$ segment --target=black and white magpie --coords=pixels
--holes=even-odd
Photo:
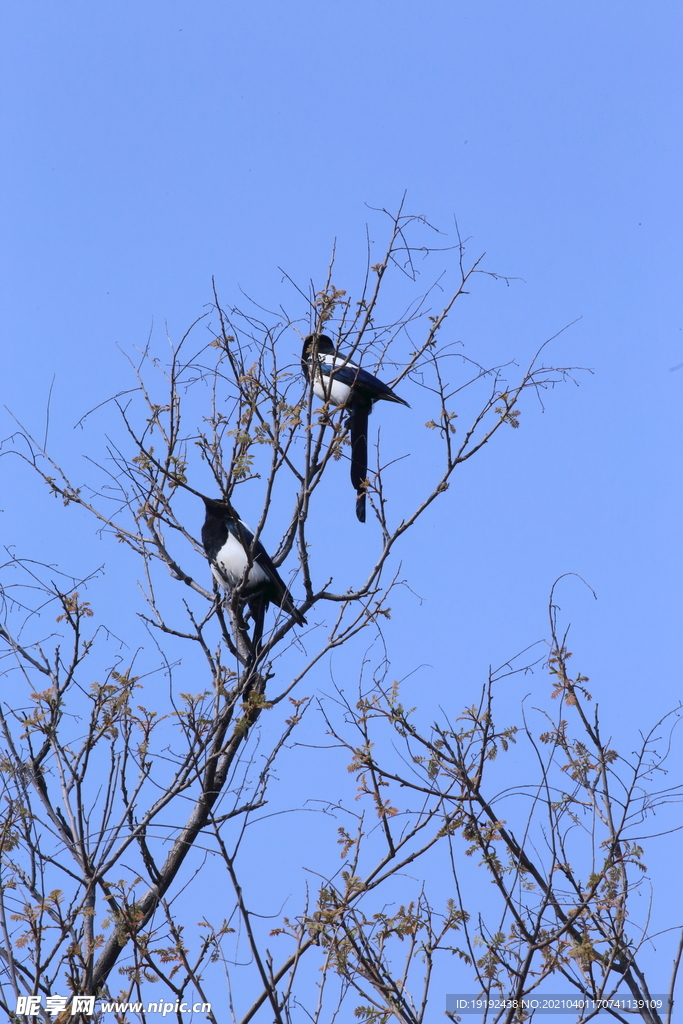
[[[294,604],[290,593],[267,552],[259,541],[254,542],[253,532],[244,524],[228,501],[212,499],[202,496],[206,509],[206,516],[201,533],[202,542],[214,577],[221,586],[230,592],[246,578],[242,594],[248,604],[254,623],[252,646],[254,653],[260,648],[265,612],[270,601],[278,605],[300,625],[306,624],[306,619]]]
[[[312,386],[316,396],[334,405],[345,406],[347,410],[346,425],[351,435],[351,481],[357,493],[356,504],[356,515],[360,522],[365,522],[366,513],[367,447],[368,417],[375,402],[383,399],[409,407],[409,403],[400,397],[387,385],[338,352],[330,338],[322,334],[311,334],[304,339],[302,355],[302,366],[305,377]]]

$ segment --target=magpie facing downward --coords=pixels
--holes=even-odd
[[[331,339],[327,335],[313,334],[305,337],[302,354],[302,368],[307,381],[311,383],[316,396],[334,405],[344,405],[347,410],[346,426],[351,433],[351,481],[357,493],[356,504],[356,515],[360,522],[365,522],[366,514],[367,448],[368,417],[375,402],[382,399],[409,406],[407,402],[394,393],[390,387],[350,360],[337,352]]]
[[[294,604],[289,591],[260,541],[254,542],[254,535],[240,519],[228,501],[202,497],[206,507],[206,517],[201,532],[202,542],[214,577],[224,589],[231,591],[244,580],[247,567],[251,562],[242,593],[251,613],[254,623],[252,639],[252,650],[256,653],[260,646],[266,609],[270,602],[275,603],[294,619],[298,625],[306,625],[306,620]]]

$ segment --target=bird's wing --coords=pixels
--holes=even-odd
[[[234,522],[230,523],[228,528],[232,527],[231,531],[243,545],[245,551],[249,551],[253,545],[254,539],[254,534],[250,529],[241,519],[235,518]],[[262,546],[259,541],[256,546],[255,555],[259,550]]]
[[[286,590],[285,584],[281,579],[270,557],[259,539],[254,546],[254,536],[252,531],[248,528],[244,522],[240,519],[235,524],[235,534],[238,538],[247,552],[251,552],[253,559],[267,575],[277,589],[278,585]]]
[[[268,599],[278,604],[284,611],[293,616],[299,624],[305,624],[305,619],[295,606],[288,588],[280,576],[272,560],[259,540],[253,547],[254,538],[252,532],[239,520],[239,527],[242,534],[241,538],[247,549],[253,550],[253,559],[268,576],[270,584],[270,591]]]
[[[364,369],[349,363],[339,365],[338,361],[333,362],[326,360],[320,364],[324,375],[332,375],[334,379],[350,387],[362,389],[368,393],[375,399],[381,398],[407,405],[409,404],[395,394],[390,387]]]

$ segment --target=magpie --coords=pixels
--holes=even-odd
[[[383,399],[409,407],[409,403],[397,395],[390,387],[350,360],[337,352],[331,338],[322,334],[311,334],[304,339],[302,355],[302,367],[305,378],[312,385],[315,396],[334,405],[345,406],[347,410],[346,426],[351,433],[351,481],[357,493],[356,504],[356,516],[362,524],[366,518],[367,443],[368,417],[375,402]]]
[[[242,521],[228,501],[212,499],[202,496],[206,509],[206,516],[201,533],[202,542],[214,577],[221,587],[231,591],[246,579],[242,593],[251,613],[254,623],[252,639],[252,651],[257,652],[260,646],[266,609],[270,602],[275,603],[294,619],[298,625],[306,625],[306,619],[294,604],[290,593],[272,561],[260,541],[254,542],[254,534]]]

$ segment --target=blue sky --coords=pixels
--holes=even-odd
[[[613,727],[625,736],[676,703],[680,626],[680,392],[683,380],[681,281],[681,6],[675,2],[441,0],[312,0],[99,2],[7,2],[0,13],[2,58],[2,297],[3,403],[30,425],[42,424],[52,377],[51,441],[66,462],[97,448],[101,421],[85,436],[72,428],[82,413],[131,381],[122,350],[143,345],[150,330],[178,338],[211,300],[212,275],[225,304],[240,300],[240,288],[271,307],[295,300],[278,267],[303,284],[323,279],[333,239],[337,238],[341,287],[363,259],[365,224],[379,238],[382,222],[368,207],[395,208],[406,189],[408,210],[426,215],[453,245],[456,216],[472,257],[486,251],[486,267],[516,279],[510,286],[482,279],[455,311],[450,328],[474,358],[524,361],[547,338],[579,318],[551,347],[553,361],[592,369],[548,397],[544,413],[530,403],[519,431],[510,431],[463,471],[439,508],[428,514],[403,552],[403,572],[423,599],[409,644],[400,625],[387,628],[397,675],[429,663],[418,690],[443,696],[479,684],[485,671],[546,633],[547,593],[561,573],[578,572],[596,589],[597,602],[574,580],[563,583],[560,600],[580,663]],[[18,466],[3,458],[2,539],[24,553],[85,567],[112,556],[73,514],[46,499]],[[382,425],[400,421],[401,439],[410,445],[412,423],[394,407],[381,412]],[[352,534],[362,556],[372,542],[370,525]]]
[[[2,267],[4,378],[13,412],[41,420],[53,375],[52,431],[62,427],[67,445],[76,445],[72,412],[130,383],[119,349],[142,344],[152,326],[177,338],[210,300],[212,274],[226,303],[238,300],[240,288],[268,304],[292,300],[278,266],[300,282],[322,277],[336,236],[343,268],[361,260],[365,223],[381,232],[366,205],[393,208],[407,188],[409,210],[426,214],[452,244],[455,215],[474,255],[487,251],[487,267],[520,279],[509,288],[484,282],[458,311],[453,327],[473,355],[521,359],[568,322],[582,318],[552,349],[558,363],[591,367],[596,373],[550,401],[544,418],[481,459],[475,481],[451,500],[465,503],[472,526],[455,519],[450,528],[455,563],[462,557],[459,540],[486,516],[495,525],[502,493],[510,510],[499,533],[509,574],[524,588],[537,575],[537,589],[511,610],[472,563],[466,589],[507,617],[540,605],[551,580],[564,571],[577,570],[593,583],[603,603],[586,614],[615,640],[621,626],[639,641],[629,657],[664,683],[663,637],[674,635],[678,575],[673,455],[680,436],[677,402],[683,371],[683,317],[679,308],[680,10],[676,4],[594,3],[427,3],[418,10],[410,3],[184,4],[9,4],[3,9],[3,216],[7,237]]]

